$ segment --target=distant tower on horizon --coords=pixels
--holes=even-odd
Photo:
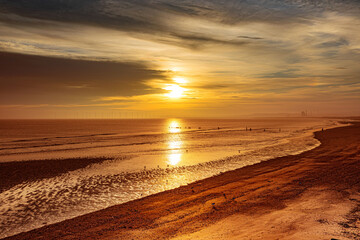
[[[301,114],[302,117],[307,117],[308,116],[307,111],[306,109],[306,111],[302,111]]]

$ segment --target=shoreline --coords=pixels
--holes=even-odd
[[[359,152],[360,136],[360,124],[356,123],[351,126],[336,128],[315,133],[315,137],[322,143],[319,147],[297,155],[288,156],[277,158],[228,172],[175,189],[156,194],[58,223],[13,236],[4,239],[84,239],[88,238],[99,239],[167,239],[174,236],[180,239],[191,239],[189,234],[196,234],[198,230],[205,231],[210,226],[240,214],[248,217],[253,215],[257,218],[264,216],[270,212],[278,212],[285,209],[289,203],[311,192],[313,188],[327,188],[341,195],[338,200],[350,196],[349,189],[356,194],[359,190],[360,183],[356,181],[356,176],[360,175],[359,162]],[[338,174],[331,177],[327,171],[334,171],[340,167]],[[344,228],[353,229],[347,222]],[[231,228],[231,224],[224,224],[229,228]],[[323,225],[320,220],[318,224]],[[249,232],[245,236],[251,235]]]

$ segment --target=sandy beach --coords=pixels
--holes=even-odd
[[[360,123],[355,125],[316,132],[315,136],[322,144],[313,150],[297,155],[278,158],[242,168],[171,190],[140,199],[31,231],[13,236],[5,239],[360,239],[360,233]]]

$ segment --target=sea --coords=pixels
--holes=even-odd
[[[39,120],[0,120],[0,163],[17,162],[24,164],[28,161],[69,161],[76,159],[105,158],[102,162],[91,164],[82,168],[61,173],[55,176],[24,181],[0,192],[0,238],[6,237],[85,214],[168,190],[239,168],[282,156],[299,154],[319,146],[320,142],[314,138],[314,131],[337,127],[345,125],[335,119],[303,117],[305,118],[265,118],[243,119],[147,119]]]

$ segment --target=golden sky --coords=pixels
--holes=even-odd
[[[303,0],[250,0],[246,1],[234,0],[183,0],[76,0],[0,0],[0,118],[51,118],[146,117],[219,117],[272,116],[296,116],[306,110],[314,116],[329,116],[360,115],[360,3],[356,1],[324,0],[307,1]]]

